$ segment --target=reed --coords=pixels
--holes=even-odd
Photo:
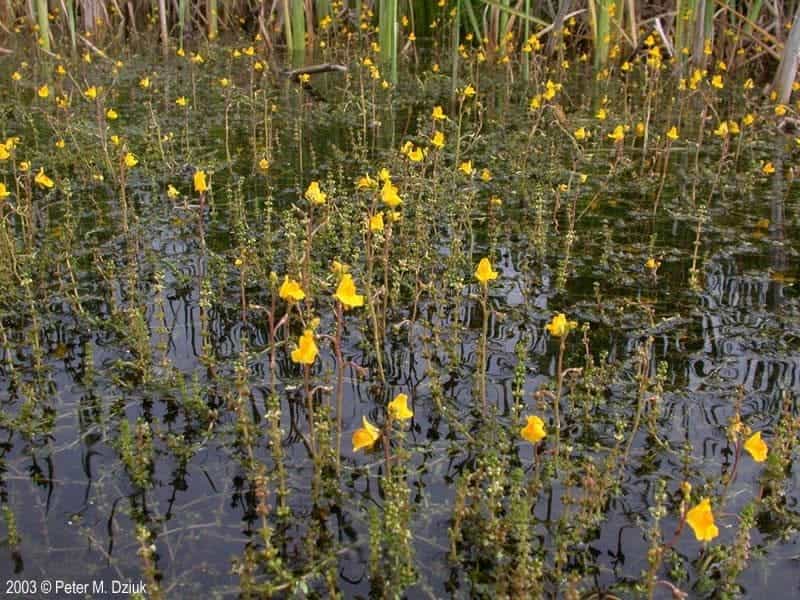
[[[162,47],[162,53],[165,58],[167,56],[169,49],[169,36],[167,22],[168,15],[167,14],[166,0],[158,0],[159,18],[160,32]]]
[[[51,51],[51,43],[50,28],[48,16],[48,9],[47,0],[36,0],[36,10],[39,29],[39,45],[45,50],[49,52]]]
[[[596,72],[599,72],[607,66],[610,48],[611,32],[610,26],[611,22],[611,6],[616,6],[613,0],[590,0],[591,14],[594,25],[592,26],[594,54],[594,67]]]
[[[65,0],[64,6],[65,16],[67,23],[67,28],[69,33],[71,49],[72,53],[75,54],[77,50],[75,9],[74,0]]]
[[[397,46],[398,12],[398,0],[382,0],[379,7],[379,34],[380,56],[383,68],[389,70],[389,79],[393,84],[397,84],[397,65],[398,67]]]
[[[217,0],[207,0],[207,14],[206,16],[208,24],[208,36],[210,40],[217,39],[219,34],[218,25],[218,4]]]
[[[788,38],[785,44],[779,65],[772,83],[773,88],[777,95],[777,101],[781,104],[788,104],[789,102],[800,59],[800,2],[796,10],[791,30]]]
[[[293,44],[286,44],[292,54],[297,54],[302,53],[305,49],[306,27],[305,14],[304,9],[305,9],[303,0],[291,0],[291,16],[290,20],[292,31],[292,36]]]

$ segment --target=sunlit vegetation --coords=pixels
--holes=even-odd
[[[780,593],[793,585],[799,513],[794,467],[800,423],[800,300],[797,289],[800,194],[794,184],[800,141],[796,72],[800,32],[786,6],[682,0],[661,6],[619,1],[537,3],[526,0],[190,2],[115,3],[38,1],[0,6],[0,285],[0,515],[6,579],[142,580],[150,598],[237,597],[735,598]]]

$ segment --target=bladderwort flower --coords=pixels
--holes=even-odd
[[[563,337],[568,334],[571,330],[576,328],[578,324],[576,321],[568,321],[564,313],[559,313],[552,318],[552,320],[546,326],[546,328],[551,335],[555,337]]]
[[[321,205],[325,203],[327,198],[327,194],[321,191],[318,181],[312,181],[306,190],[304,195],[307,200],[313,204],[317,205]]]
[[[533,415],[535,416],[528,416],[526,426],[521,429],[520,432],[521,437],[532,444],[535,444],[545,438],[547,434],[543,421],[540,417]]]
[[[199,170],[194,173],[193,178],[193,182],[195,191],[200,194],[205,193],[208,189],[208,185],[206,172],[202,170]]]
[[[719,531],[714,521],[714,516],[711,507],[709,497],[704,497],[700,503],[688,511],[686,515],[686,521],[692,529],[698,541],[710,541],[718,536]]]
[[[369,422],[365,416],[362,416],[362,427],[355,431],[352,436],[353,451],[355,452],[362,449],[369,449],[377,442],[380,437],[380,433],[379,429]]]
[[[476,279],[484,286],[487,286],[489,281],[497,279],[498,275],[498,272],[493,270],[490,260],[484,256],[479,263],[474,274]]]
[[[408,400],[408,395],[401,393],[396,395],[394,399],[388,404],[387,409],[393,420],[406,420],[412,418],[414,413],[410,409],[407,404]]]
[[[286,274],[284,281],[279,289],[279,294],[280,298],[287,302],[294,302],[302,300],[305,298],[305,294],[300,285],[296,280],[292,279]]]
[[[132,168],[138,164],[138,160],[134,154],[128,151],[124,157],[124,162],[127,168]]]
[[[766,443],[761,438],[762,433],[760,431],[754,433],[745,441],[744,448],[756,462],[762,462],[766,460],[768,453],[768,448]]]
[[[383,213],[384,212],[380,211],[369,218],[369,228],[372,233],[378,233],[384,231],[384,222]]]
[[[341,302],[345,309],[361,307],[364,302],[364,296],[356,293],[355,285],[351,274],[344,274],[339,284],[334,297]]]
[[[40,168],[34,179],[35,183],[39,185],[41,188],[46,189],[53,188],[54,184],[53,180],[46,175],[43,168]]]
[[[296,363],[305,365],[309,365],[313,364],[318,354],[318,348],[315,342],[313,331],[307,329],[299,339],[297,348],[291,352],[291,360]]]
[[[398,193],[397,187],[387,178],[384,183],[381,189],[381,199],[384,204],[393,209],[402,203],[402,201]]]

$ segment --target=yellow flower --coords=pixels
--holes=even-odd
[[[753,124],[755,120],[755,116],[753,114],[749,113],[743,117],[742,122],[744,126],[749,126]]]
[[[0,144],[0,161],[4,161],[9,159],[11,155],[8,150],[7,146],[4,144]]]
[[[678,139],[678,131],[676,127],[677,126],[672,126],[668,131],[666,135],[669,139],[674,141],[674,140]]]
[[[291,354],[291,360],[296,363],[300,364],[309,365],[313,364],[318,354],[318,349],[314,337],[313,331],[307,329],[299,339],[298,346]]]
[[[110,137],[110,141],[116,146],[118,146],[121,142],[121,140],[119,136],[117,135],[113,135],[111,136]]]
[[[475,96],[476,92],[475,88],[470,84],[468,84],[464,89],[462,92],[463,97],[466,98],[470,98],[474,96]]]
[[[187,98],[184,96],[179,96],[175,101],[176,105],[177,105],[181,107],[186,107],[188,103]]]
[[[151,83],[149,77],[146,76],[139,80],[139,86],[143,89],[147,89],[150,87]]]
[[[8,197],[10,193],[7,189],[5,184],[1,182],[0,183],[0,199],[4,199]]]
[[[415,162],[419,162],[423,160],[424,154],[422,148],[418,147],[413,147],[415,148],[409,150],[406,154],[410,161]]]
[[[302,83],[309,83],[311,78],[310,74],[306,73],[304,73],[299,75],[298,80]]]
[[[177,198],[180,194],[180,193],[177,188],[176,188],[171,184],[169,184],[167,190],[167,194],[169,198],[173,199]]]
[[[331,272],[341,276],[349,272],[349,265],[348,265],[337,260],[333,260],[331,267]]]
[[[650,257],[645,263],[645,268],[646,268],[652,271],[656,271],[659,267],[661,263],[662,262],[658,261],[652,257]]]
[[[258,164],[260,170],[265,171],[269,169],[270,165],[269,161],[265,158],[261,158]]]
[[[776,106],[775,105],[774,112],[776,116],[784,116],[787,112],[787,108],[784,104],[780,104]]]
[[[363,306],[364,300],[363,295],[358,295],[353,280],[352,275],[348,274],[344,274],[339,284],[334,297],[341,302],[346,309],[359,307]]]
[[[56,148],[61,149],[63,149],[65,146],[65,141],[62,139],[58,139],[55,143]]]
[[[371,232],[376,233],[384,231],[384,225],[383,212],[379,212],[373,216],[369,218],[369,228]]]
[[[184,57],[185,56],[185,52],[183,48],[178,48],[176,51],[176,55],[180,57]]]
[[[497,278],[499,273],[493,270],[490,260],[486,256],[480,260],[480,261],[474,274],[476,278],[482,285],[487,286],[489,281]]]
[[[432,114],[432,118],[435,120],[445,120],[446,116],[441,106],[439,105],[438,105],[433,108]]]
[[[384,183],[391,180],[391,175],[388,169],[384,167],[379,170],[378,174],[378,178],[380,181]]]
[[[22,161],[18,164],[20,172],[25,172],[29,171],[31,165],[29,161]],[[2,149],[2,145],[0,145],[0,150]]]
[[[45,84],[38,88],[37,93],[40,98],[48,98],[50,94],[49,88],[47,84]]]
[[[727,123],[724,121],[719,124],[718,128],[714,131],[714,134],[720,137],[727,137],[727,136],[729,132]]]
[[[222,88],[226,88],[230,86],[231,83],[229,78],[220,78],[219,83]]]
[[[378,185],[376,180],[372,179],[369,174],[365,174],[364,176],[359,178],[356,183],[357,189],[376,189]]]
[[[612,133],[608,134],[608,138],[613,140],[617,143],[624,141],[624,127],[621,125],[617,125]]]
[[[124,156],[124,161],[125,165],[129,168],[133,168],[138,164],[138,160],[133,153],[129,152]]]
[[[193,178],[194,190],[198,193],[205,193],[208,189],[207,176],[204,170],[198,170],[194,173]]]
[[[719,89],[723,89],[724,85],[723,80],[721,75],[717,74],[712,77],[711,85],[716,88]]]
[[[356,430],[352,436],[353,451],[355,452],[364,448],[370,448],[377,442],[380,437],[380,431],[366,419],[366,417],[362,416],[362,427]]]
[[[321,191],[318,181],[312,181],[305,192],[305,198],[313,204],[320,205],[324,204],[327,198],[327,194]]]
[[[520,430],[521,437],[530,443],[535,444],[545,438],[547,434],[543,420],[537,416],[528,416],[526,426]]]
[[[600,108],[597,112],[595,116],[597,119],[602,121],[606,119],[608,115],[607,110],[604,108]]]
[[[445,139],[444,134],[440,131],[435,131],[435,132],[431,141],[431,144],[438,149],[442,149],[445,144]]]
[[[714,518],[710,504],[710,499],[706,497],[702,499],[700,503],[687,512],[686,521],[691,527],[698,541],[710,541],[719,535],[719,531],[714,522]]]
[[[88,88],[85,90],[84,95],[87,99],[92,100],[96,99],[98,92],[98,90],[96,86],[92,86]]]
[[[14,71],[11,76],[11,79],[14,81],[19,81],[22,79],[22,75],[17,71]]]
[[[761,170],[763,174],[767,175],[775,173],[775,168],[772,163],[773,162],[767,162],[762,166]]]
[[[745,441],[744,448],[752,457],[757,462],[762,462],[766,459],[768,452],[768,448],[765,442],[761,438],[761,432],[756,432]]]
[[[484,168],[481,173],[480,177],[483,182],[487,183],[492,180],[492,175],[489,169],[488,168]]]
[[[728,123],[728,127],[730,134],[735,135],[739,134],[740,130],[739,126],[737,122],[729,119]]]
[[[111,120],[115,120],[118,118],[118,114],[113,108],[109,108],[106,113],[106,115],[107,119]]]
[[[40,168],[34,179],[34,180],[40,187],[45,188],[53,188],[54,184],[53,180],[46,175],[43,168]]]
[[[386,179],[381,190],[381,198],[384,204],[393,209],[403,202],[402,201],[398,194],[397,188],[392,184],[390,180]]]
[[[305,294],[297,281],[290,279],[287,274],[279,290],[279,294],[280,298],[287,302],[291,302],[303,300],[305,298]]]
[[[400,393],[388,404],[388,412],[394,420],[406,420],[413,417],[413,411],[410,410],[407,403],[408,397],[406,394]]]
[[[748,78],[744,83],[743,85],[743,89],[748,90],[753,89],[754,87],[754,82],[752,78]]]
[[[585,140],[588,136],[589,135],[587,131],[584,127],[581,127],[574,131],[574,136],[576,140],[581,141]]]
[[[637,137],[643,137],[645,133],[646,128],[644,123],[642,122],[638,122],[635,128],[635,132]]]
[[[466,175],[470,176],[474,174],[475,170],[472,164],[472,160],[462,162],[459,166],[459,170]]]
[[[577,327],[577,321],[567,321],[566,317],[564,313],[559,313],[554,316],[550,323],[545,326],[552,336],[557,337],[564,337],[573,329]]]

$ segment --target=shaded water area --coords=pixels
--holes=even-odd
[[[594,84],[585,73],[565,73],[557,99],[531,111],[530,97],[545,90],[546,73],[529,85],[498,76],[472,76],[479,96],[449,102],[450,77],[420,69],[387,91],[361,66],[313,78],[311,94],[293,82],[253,71],[251,60],[217,49],[200,62],[176,58],[159,67],[133,60],[119,68],[103,62],[59,81],[52,93],[69,97],[67,109],[36,97],[36,71],[1,92],[3,137],[21,138],[1,171],[12,194],[3,210],[0,388],[0,493],[5,519],[2,579],[157,581],[164,597],[314,596],[375,597],[484,597],[644,596],[655,547],[664,552],[654,577],[698,597],[725,593],[798,595],[798,482],[793,463],[800,385],[800,299],[797,288],[800,193],[792,181],[799,145],[776,129],[770,107],[734,91],[707,111],[701,98],[675,95],[675,81],[661,82],[659,107],[644,106],[639,83]],[[415,416],[394,428],[394,484],[386,483],[386,452],[352,450],[351,435],[367,419],[383,425],[388,401],[406,393]],[[337,358],[336,260],[347,264],[362,295],[369,273],[382,350],[377,361],[373,317],[366,306],[342,312],[342,358]],[[380,206],[380,194],[354,182],[387,167],[404,202],[382,232],[370,232],[364,220]],[[703,497],[711,497],[720,536],[705,546],[680,517]],[[299,337],[315,317],[319,355],[307,372],[290,358]],[[554,415],[561,343],[545,327],[558,312],[579,323],[564,342],[562,397]],[[768,462],[758,463],[742,450],[736,415],[771,446]],[[712,114],[740,121],[747,111],[759,118],[737,136],[714,136]],[[549,436],[535,446],[518,435],[527,414],[542,416]],[[277,294],[286,274],[302,281],[307,298],[291,307]],[[341,461],[335,460],[338,374],[343,374]],[[499,275],[484,290],[472,274],[486,255]],[[310,458],[307,394],[314,387],[316,462]],[[312,206],[303,196],[312,179],[328,194],[324,206]],[[192,185],[198,168],[210,173],[211,190],[201,198]],[[398,152],[408,140],[429,150],[419,163]],[[53,190],[40,189],[31,179],[41,166],[57,183]],[[484,314],[486,329],[486,406],[480,399]],[[632,125],[620,145],[607,137],[622,122]],[[446,145],[438,151],[429,142],[435,130],[445,131]],[[88,85],[102,85],[101,102],[85,100]],[[432,106],[443,105],[448,121],[431,121]],[[663,132],[679,122],[680,136],[669,144]],[[121,168],[125,151],[135,152],[138,165]],[[655,583],[655,597],[670,597],[670,585]],[[649,113],[647,139],[634,130]],[[585,141],[571,135],[580,126],[593,132]],[[600,106],[608,106],[608,122],[594,117]],[[475,174],[457,168],[470,159]]]

